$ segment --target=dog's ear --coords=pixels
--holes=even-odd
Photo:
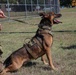
[[[39,13],[40,16],[42,16],[42,18],[48,18],[50,16],[49,13],[46,13],[42,12],[44,13]]]
[[[56,14],[53,12],[49,12],[47,13],[43,12],[38,14],[41,16],[47,18],[51,17],[49,16]]]
[[[50,15],[54,15],[56,13],[52,12],[49,12]]]
[[[47,14],[46,13],[44,17],[46,18],[49,18],[50,16],[50,14],[48,13]]]
[[[44,12],[40,12],[42,13],[39,13],[39,17],[40,16],[44,17],[45,13]]]
[[[54,12],[44,13],[46,12],[43,12],[39,13],[39,16],[41,16],[45,18],[50,18],[48,17],[53,16],[54,18],[58,18],[62,16],[61,14],[55,14]]]
[[[54,18],[59,18],[63,15],[61,14],[55,14],[54,12],[50,12],[49,14],[50,16],[54,16]]]

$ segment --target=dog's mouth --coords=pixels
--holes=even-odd
[[[60,14],[55,14],[55,18],[59,18],[63,15]]]
[[[63,23],[61,21],[56,18],[59,18],[63,15],[59,14],[55,14],[55,19],[54,17],[53,23],[56,24]]]
[[[53,23],[56,24],[62,23],[60,20],[56,19],[55,20],[54,18]]]

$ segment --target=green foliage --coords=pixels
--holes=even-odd
[[[9,0],[9,3],[17,3],[17,0]]]
[[[4,0],[0,0],[0,3],[6,3],[8,1]]]
[[[44,0],[38,0],[39,5],[40,4],[43,4],[44,2]],[[33,0],[34,4],[37,4],[37,0]]]
[[[60,0],[61,7],[62,6],[70,6],[72,1],[73,0]],[[24,4],[25,2],[25,0],[8,0],[10,3],[15,3],[20,2],[18,3]],[[39,4],[43,4],[44,2],[44,0],[38,0],[38,1]],[[0,3],[7,3],[7,0],[1,0],[0,1]],[[31,3],[31,0],[26,0],[26,3],[29,4]],[[37,0],[32,0],[32,3],[37,4]],[[47,0],[45,0],[45,1],[46,1]]]
[[[62,6],[66,6],[67,7],[71,6],[71,4],[72,0],[60,0],[61,7]]]
[[[27,5],[28,4],[31,4],[32,1],[33,4],[37,4],[37,0],[26,0]],[[21,3],[24,4],[25,2],[25,0],[18,0],[20,4]],[[38,0],[39,5],[40,4],[43,4],[44,0]]]
[[[7,1],[10,3],[17,3],[18,0],[0,0],[0,3],[7,3]]]

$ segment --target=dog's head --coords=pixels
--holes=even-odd
[[[41,18],[45,18],[49,19],[52,25],[54,24],[62,23],[58,21],[57,22],[57,23],[53,20],[55,20],[55,18],[59,18],[63,15],[59,14],[55,14],[54,12],[46,13],[43,12],[38,14],[41,16],[43,17]]]

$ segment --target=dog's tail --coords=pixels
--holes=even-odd
[[[5,63],[0,62],[0,75],[6,75],[6,73],[5,68],[10,65],[10,57],[9,57],[3,62]]]
[[[10,56],[4,61],[3,65],[5,65],[5,67],[9,66],[11,63],[11,57]]]
[[[1,73],[4,67],[2,62],[0,60],[0,73]]]

